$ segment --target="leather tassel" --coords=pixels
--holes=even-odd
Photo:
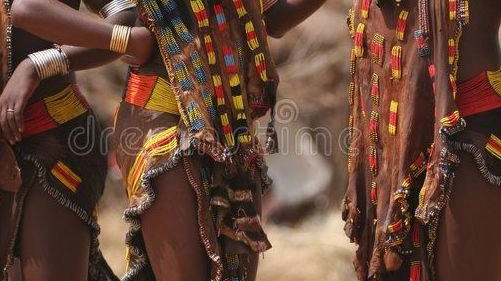
[[[420,225],[418,221],[415,221],[413,229],[412,238],[412,242],[414,247],[417,248],[421,246],[421,240]]]
[[[411,262],[410,277],[409,281],[420,281],[421,279],[421,263],[418,261],[414,261],[416,262]]]
[[[373,205],[377,205],[377,183],[373,181],[372,183],[371,181],[371,188],[370,195],[371,201]]]
[[[414,37],[416,41],[418,49],[418,54],[419,52],[420,57],[424,57],[429,55],[430,53],[430,49],[428,43],[423,34],[423,31],[421,30],[415,30],[414,33]]]

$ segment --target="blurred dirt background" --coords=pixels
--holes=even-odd
[[[279,102],[283,105],[284,117],[278,125],[282,153],[267,157],[275,188],[265,207],[266,229],[274,247],[262,256],[258,277],[258,281],[276,281],[280,280],[295,281],[355,281],[351,261],[354,249],[344,234],[339,208],[346,184],[346,167],[343,140],[347,119],[346,93],[350,42],[346,26],[345,16],[350,4],[349,0],[328,0],[326,5],[308,20],[279,40],[272,39],[270,43],[280,74]],[[99,208],[102,229],[101,242],[102,248],[113,269],[120,275],[124,273],[124,239],[126,227],[121,218],[122,212],[126,205],[120,174],[113,168],[109,171],[108,186]],[[105,126],[111,126],[114,111],[120,99],[127,69],[124,64],[117,62],[101,68],[79,73],[78,78],[88,99]]]

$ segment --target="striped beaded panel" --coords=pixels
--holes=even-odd
[[[81,95],[78,89],[75,85],[70,85],[58,93],[44,98],[39,101],[27,106],[24,113],[25,125],[25,129],[23,133],[24,138],[37,134],[56,128],[61,125],[85,113],[90,109],[85,99]]]

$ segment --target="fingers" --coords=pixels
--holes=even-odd
[[[21,141],[21,136],[20,132],[19,127],[16,121],[16,117],[19,113],[20,110],[15,107],[11,107],[12,110],[8,110],[7,115],[7,121],[14,138],[15,138],[16,143],[17,142]]]
[[[17,124],[16,117],[19,118],[20,110],[15,110],[13,106],[6,108],[2,108],[0,115],[0,129],[1,127],[3,137],[12,145],[22,140],[22,138],[18,123]]]
[[[15,138],[12,132],[8,123],[7,116],[7,114],[9,114],[5,108],[2,108],[0,112],[0,127],[2,130],[3,137],[9,142],[9,144],[13,145],[17,142],[15,142]]]
[[[17,132],[19,137],[21,138],[24,130],[24,119],[23,112],[25,111],[20,108],[15,111],[14,117],[17,128]],[[20,141],[20,140],[21,139],[17,140]]]

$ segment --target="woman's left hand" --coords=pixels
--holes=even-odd
[[[22,140],[22,133],[24,129],[24,120],[23,115],[27,102],[39,85],[40,81],[36,72],[34,65],[30,59],[24,59],[16,68],[2,92],[0,96],[0,138],[2,138],[9,142],[12,145]]]

